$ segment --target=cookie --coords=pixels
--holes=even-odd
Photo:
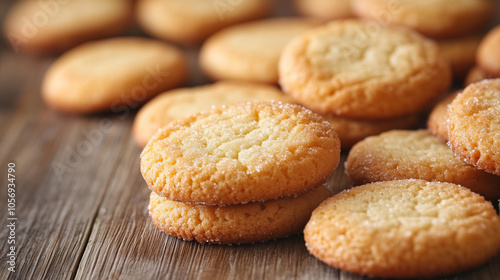
[[[43,55],[61,52],[86,41],[103,38],[124,32],[132,22],[132,5],[131,1],[115,0],[104,1],[92,0],[74,0],[70,1],[18,1],[9,9],[4,22],[4,35],[16,52],[20,51]]]
[[[92,113],[104,111],[110,111],[123,114],[129,111],[128,107],[135,108],[161,92],[184,84],[187,79],[187,61],[183,53],[176,47],[169,44],[142,38],[126,37],[122,38],[115,38],[86,43],[65,53],[57,59],[46,72],[42,86],[42,96],[46,104],[53,109],[70,113]]]
[[[272,86],[242,82],[231,82],[227,81],[208,85],[190,88],[185,88],[168,91],[156,97],[139,110],[135,118],[133,126],[133,135],[139,146],[143,148],[154,133],[160,128],[166,125],[170,122],[212,107],[232,103],[256,100],[267,101],[275,100],[289,103],[293,103],[292,99],[285,95],[278,89]]]
[[[486,79],[490,79],[495,78],[494,76],[489,74],[485,72],[480,68],[478,66],[474,66],[468,73],[465,79],[465,81],[464,85],[467,86],[473,83],[479,82]]]
[[[237,1],[227,0],[138,0],[136,11],[136,18],[138,23],[146,32],[155,37],[186,45],[198,44],[206,38],[217,31],[234,24],[257,19],[268,15],[272,8],[271,1],[263,0],[239,0]]]
[[[304,238],[308,249],[311,254],[328,265],[351,272],[368,275],[374,277],[423,278],[448,275],[464,271],[479,266],[495,256],[500,250],[500,219],[491,203],[466,188],[455,184],[417,180],[398,180],[373,183],[352,188],[327,199],[314,211],[304,230]]]
[[[466,76],[470,69],[475,65],[476,61],[476,53],[480,43],[483,37],[480,35],[469,35],[455,38],[436,40],[438,44],[442,54],[450,63],[453,74],[453,77],[457,80],[463,80]]]
[[[146,182],[151,190],[168,199],[188,203],[201,203],[209,205],[220,205],[235,204],[272,199],[283,196],[295,195],[322,184],[338,165],[340,153],[340,141],[330,125],[319,116],[301,106],[273,101],[275,102],[248,102],[225,105],[201,112],[170,123],[155,134],[141,153],[141,172]]]
[[[448,112],[447,114],[448,107],[456,96],[458,95],[459,91],[449,95],[438,103],[434,107],[429,115],[427,122],[427,128],[431,134],[442,139],[446,141],[448,140],[448,133],[447,128]]]
[[[500,175],[500,79],[491,79],[469,85],[454,99],[449,108],[448,113],[448,133],[450,145],[453,151],[468,162],[488,172]]]
[[[285,93],[289,94],[306,107],[323,114],[330,114],[350,118],[373,119],[383,119],[401,117],[416,113],[429,106],[447,90],[451,82],[451,74],[449,64],[441,56],[437,44],[410,30],[396,27],[380,27],[374,30],[368,22],[353,20],[335,21],[321,27],[316,28],[292,40],[285,48],[282,54],[279,65],[280,83]]]
[[[500,177],[483,171],[465,162],[455,155],[443,140],[432,135],[426,130],[411,131],[395,130],[367,138],[359,142],[350,150],[346,163],[346,174],[354,186],[372,182],[400,179],[421,179],[429,181],[438,181],[458,184],[466,187],[484,196],[488,199],[493,200],[500,198]]]
[[[232,244],[250,243],[285,237],[301,232],[308,221],[313,210],[323,201],[332,195],[324,185],[314,189],[301,194],[296,197],[281,198],[267,201],[225,206],[213,206],[190,204],[168,200],[153,192],[151,193],[149,208],[151,217],[155,225],[160,229],[170,235],[187,240],[195,240],[201,243]]]
[[[500,25],[495,28],[488,32],[488,33],[481,42],[477,52],[477,58],[476,56],[477,65],[486,73],[495,77],[500,77]]]
[[[201,68],[205,74],[214,80],[235,80],[275,84],[278,82],[278,62],[282,51],[287,43],[295,37],[314,27],[319,25],[319,21],[299,18],[274,18],[235,25],[222,30],[210,37],[202,46],[199,59]]]
[[[352,119],[334,116],[332,115],[322,115],[323,118],[329,122],[337,133],[340,140],[342,149],[348,149],[358,142],[369,136],[377,135],[383,132],[395,129],[410,129],[416,127],[420,121],[420,117],[417,113],[413,115],[398,118],[383,120],[374,120]]]
[[[350,4],[351,0],[334,0],[336,1],[328,0],[294,0],[294,4],[295,10],[300,14],[309,17],[313,17],[325,20],[330,20],[354,17]]]
[[[421,0],[417,1],[409,0],[402,0],[398,1],[388,0],[352,0],[352,8],[354,13],[360,17],[372,20],[382,25],[393,24],[409,27],[417,31],[426,36],[437,38],[446,38],[462,36],[473,33],[482,29],[487,26],[494,16],[494,12],[496,8],[496,3],[492,0],[464,0],[460,1],[448,0]],[[452,4],[453,8],[449,8]]]

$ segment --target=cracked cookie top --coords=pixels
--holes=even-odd
[[[153,136],[141,154],[141,172],[150,189],[170,200],[211,205],[224,205],[260,201],[299,194],[324,182],[337,166],[340,154],[340,142],[337,135],[330,125],[318,115],[298,105],[276,102],[246,102],[216,107],[173,122]]]
[[[376,23],[356,20],[337,21],[312,30],[296,38],[289,43],[282,54],[279,67],[280,75],[280,83],[286,93],[290,94],[302,104],[318,112],[354,118],[380,119],[397,117],[415,113],[427,107],[449,88],[451,81],[450,67],[440,54],[437,44],[410,30],[397,27],[383,26]]]
[[[481,265],[497,254],[500,249],[500,219],[492,205],[481,196],[464,187],[449,183],[431,182],[420,180],[398,180],[373,183],[352,188],[326,200],[314,211],[304,231],[304,238],[310,252],[325,263],[347,271],[379,277],[418,278],[440,276],[460,272]]]

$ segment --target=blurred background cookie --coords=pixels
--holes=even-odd
[[[410,129],[416,127],[422,119],[419,114],[411,115],[397,118],[379,120],[353,119],[331,115],[322,115],[322,117],[329,122],[337,133],[341,142],[342,149],[348,149],[358,142],[369,136],[377,135],[383,132],[395,129]]]
[[[495,1],[491,0],[464,0],[460,1],[450,0],[402,0],[398,1],[386,0],[352,0],[352,9],[357,16],[374,21],[381,25],[394,24],[408,27],[413,29],[426,36],[434,38],[447,38],[467,35],[481,30],[487,26],[493,18],[495,9]]]
[[[104,1],[94,0],[48,1],[39,1],[23,0],[15,3],[8,11],[3,27],[4,35],[14,50],[42,55],[61,52],[84,42],[95,39],[99,39],[123,33],[132,23],[132,1],[124,0],[108,0]]]
[[[351,8],[351,0],[294,0],[293,4],[296,11],[300,14],[307,17],[313,17],[327,21],[328,20],[340,19],[344,18],[353,17],[354,15]]]
[[[442,139],[446,141],[448,140],[448,132],[447,127],[448,115],[447,111],[449,105],[459,93],[459,91],[451,94],[447,96],[437,103],[431,111],[428,117],[427,122],[427,128],[431,134]]]
[[[53,109],[70,113],[92,113],[105,111],[122,112],[139,106],[161,92],[184,84],[188,76],[188,72],[186,58],[180,49],[169,44],[148,39],[133,37],[122,37],[86,43],[67,52],[54,61],[46,73],[42,85],[42,96],[46,104]]]
[[[201,42],[206,38],[217,31],[225,27],[238,23],[256,19],[269,15],[272,9],[272,5],[271,1],[265,0],[241,0],[237,1],[215,0],[138,0],[136,10],[136,18],[140,26],[149,34],[155,37],[182,44],[197,44]]]
[[[485,73],[494,77],[500,78],[500,25],[490,31],[481,42],[479,48],[477,52],[477,64]]]
[[[318,26],[320,22],[315,20],[299,18],[273,18],[231,26],[222,30],[210,37],[203,45],[200,52],[200,66],[204,73],[214,80],[235,80],[276,84],[278,83],[278,62],[282,51],[287,43],[295,37],[314,27]]]

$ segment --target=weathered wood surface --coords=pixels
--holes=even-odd
[[[3,40],[0,46],[0,204],[0,217],[2,225],[0,232],[0,279],[249,279],[365,279],[364,277],[343,272],[327,266],[308,254],[302,235],[263,243],[233,246],[206,245],[179,240],[158,231],[149,219],[147,208],[149,192],[139,172],[139,150],[130,136],[134,112],[119,115],[75,116],[59,114],[45,107],[40,97],[40,85],[45,71],[55,57],[39,58],[13,53]],[[16,273],[7,272],[8,237],[7,222],[7,167],[10,162],[15,162],[16,188]],[[448,279],[498,279],[500,275],[500,255],[483,267]],[[342,163],[329,181],[330,188],[337,192],[349,186]],[[196,70],[190,85],[202,84],[208,81]],[[190,55],[192,67],[196,67],[196,49],[185,50]],[[0,13],[2,17],[8,4],[4,0],[0,4]],[[288,15],[289,8],[278,13]]]

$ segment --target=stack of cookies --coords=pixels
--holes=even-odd
[[[273,101],[237,103],[213,108],[172,122],[157,132],[148,143],[141,154],[141,173],[152,191],[149,208],[152,219],[157,227],[169,234],[183,239],[222,244],[246,243],[278,238],[301,232],[313,209],[331,194],[323,184],[339,163],[340,141],[330,125],[319,116],[301,106]]]
[[[497,3],[493,0],[474,0],[456,1],[448,0],[414,1],[370,0],[351,0],[354,14],[375,24],[382,25],[393,24],[408,27],[427,37],[437,40],[443,55],[451,64],[454,76],[458,80],[463,80],[470,68],[474,65],[476,52],[482,37],[482,33],[493,18]]]
[[[451,83],[451,73],[449,64],[442,57],[436,43],[410,30],[398,27],[378,25],[374,27],[368,22],[357,20],[345,20],[332,22],[298,36],[287,45],[281,56],[279,66],[280,84],[284,92],[306,107],[320,114],[331,122],[341,138],[343,148],[347,148],[363,138],[389,129],[402,128],[410,128],[417,123],[419,115],[428,108],[447,91]]]

